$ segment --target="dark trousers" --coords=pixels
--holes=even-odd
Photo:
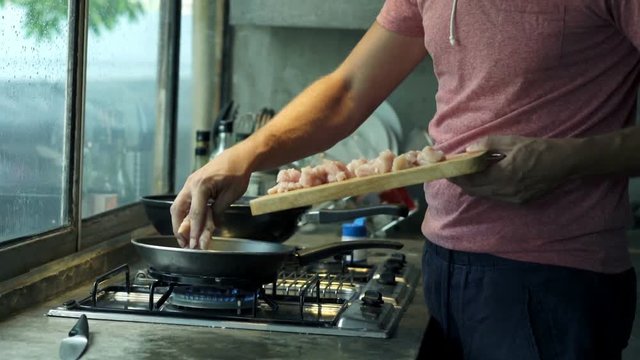
[[[575,360],[601,359],[606,360],[620,359],[630,335],[635,313],[636,281],[634,268],[618,274],[605,274],[569,268],[514,261],[485,254],[451,251],[427,242],[423,259],[424,295],[432,317],[420,353],[431,359],[504,360],[552,359]]]

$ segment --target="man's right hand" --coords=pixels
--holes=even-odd
[[[245,148],[238,145],[227,150],[190,175],[182,189],[176,197],[171,207],[171,214],[173,231],[180,245],[184,247],[205,249],[212,235],[216,220],[225,209],[246,192],[251,171],[248,165],[250,156]],[[209,201],[213,202],[208,205]]]

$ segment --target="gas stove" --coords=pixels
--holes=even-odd
[[[120,266],[97,278],[86,298],[70,300],[48,311],[47,315],[61,317],[78,317],[83,313],[90,319],[149,323],[174,324],[220,328],[381,338],[391,337],[404,311],[412,300],[420,273],[415,267],[407,263],[402,252],[367,258],[367,263],[348,263],[341,257],[296,268],[285,266],[272,283],[257,287],[240,283],[231,279],[164,273],[148,267],[134,273],[128,264]]]

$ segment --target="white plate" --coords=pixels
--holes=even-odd
[[[372,114],[355,132],[335,145],[324,153],[325,157],[329,159],[341,161],[348,164],[351,160],[359,158],[374,159],[384,150],[388,149],[397,154],[398,146],[394,133],[377,115]]]
[[[399,118],[397,114],[389,103],[388,101],[383,101],[379,106],[374,112],[375,115],[381,118],[382,121],[391,128],[396,137],[397,142],[401,142],[403,137],[403,132],[401,123]]]

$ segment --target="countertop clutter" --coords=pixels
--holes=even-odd
[[[82,359],[165,359],[169,358],[190,359],[292,359],[296,358],[311,359],[325,358],[340,359],[416,359],[429,316],[423,298],[420,282],[411,302],[401,318],[397,328],[389,339],[307,334],[176,325],[96,320],[89,320],[90,342]],[[86,284],[70,292],[63,294],[0,322],[0,359],[57,359],[60,344],[78,319],[45,316],[48,310],[61,304],[70,299],[80,299],[87,296],[91,284]],[[328,231],[300,232],[292,237],[286,244],[309,247],[339,240],[339,235],[334,230]],[[404,248],[400,251],[405,254],[407,263],[420,269],[420,261],[424,242],[417,237],[412,239],[409,235],[404,239],[393,239],[404,243]],[[394,250],[371,249],[377,255]]]

